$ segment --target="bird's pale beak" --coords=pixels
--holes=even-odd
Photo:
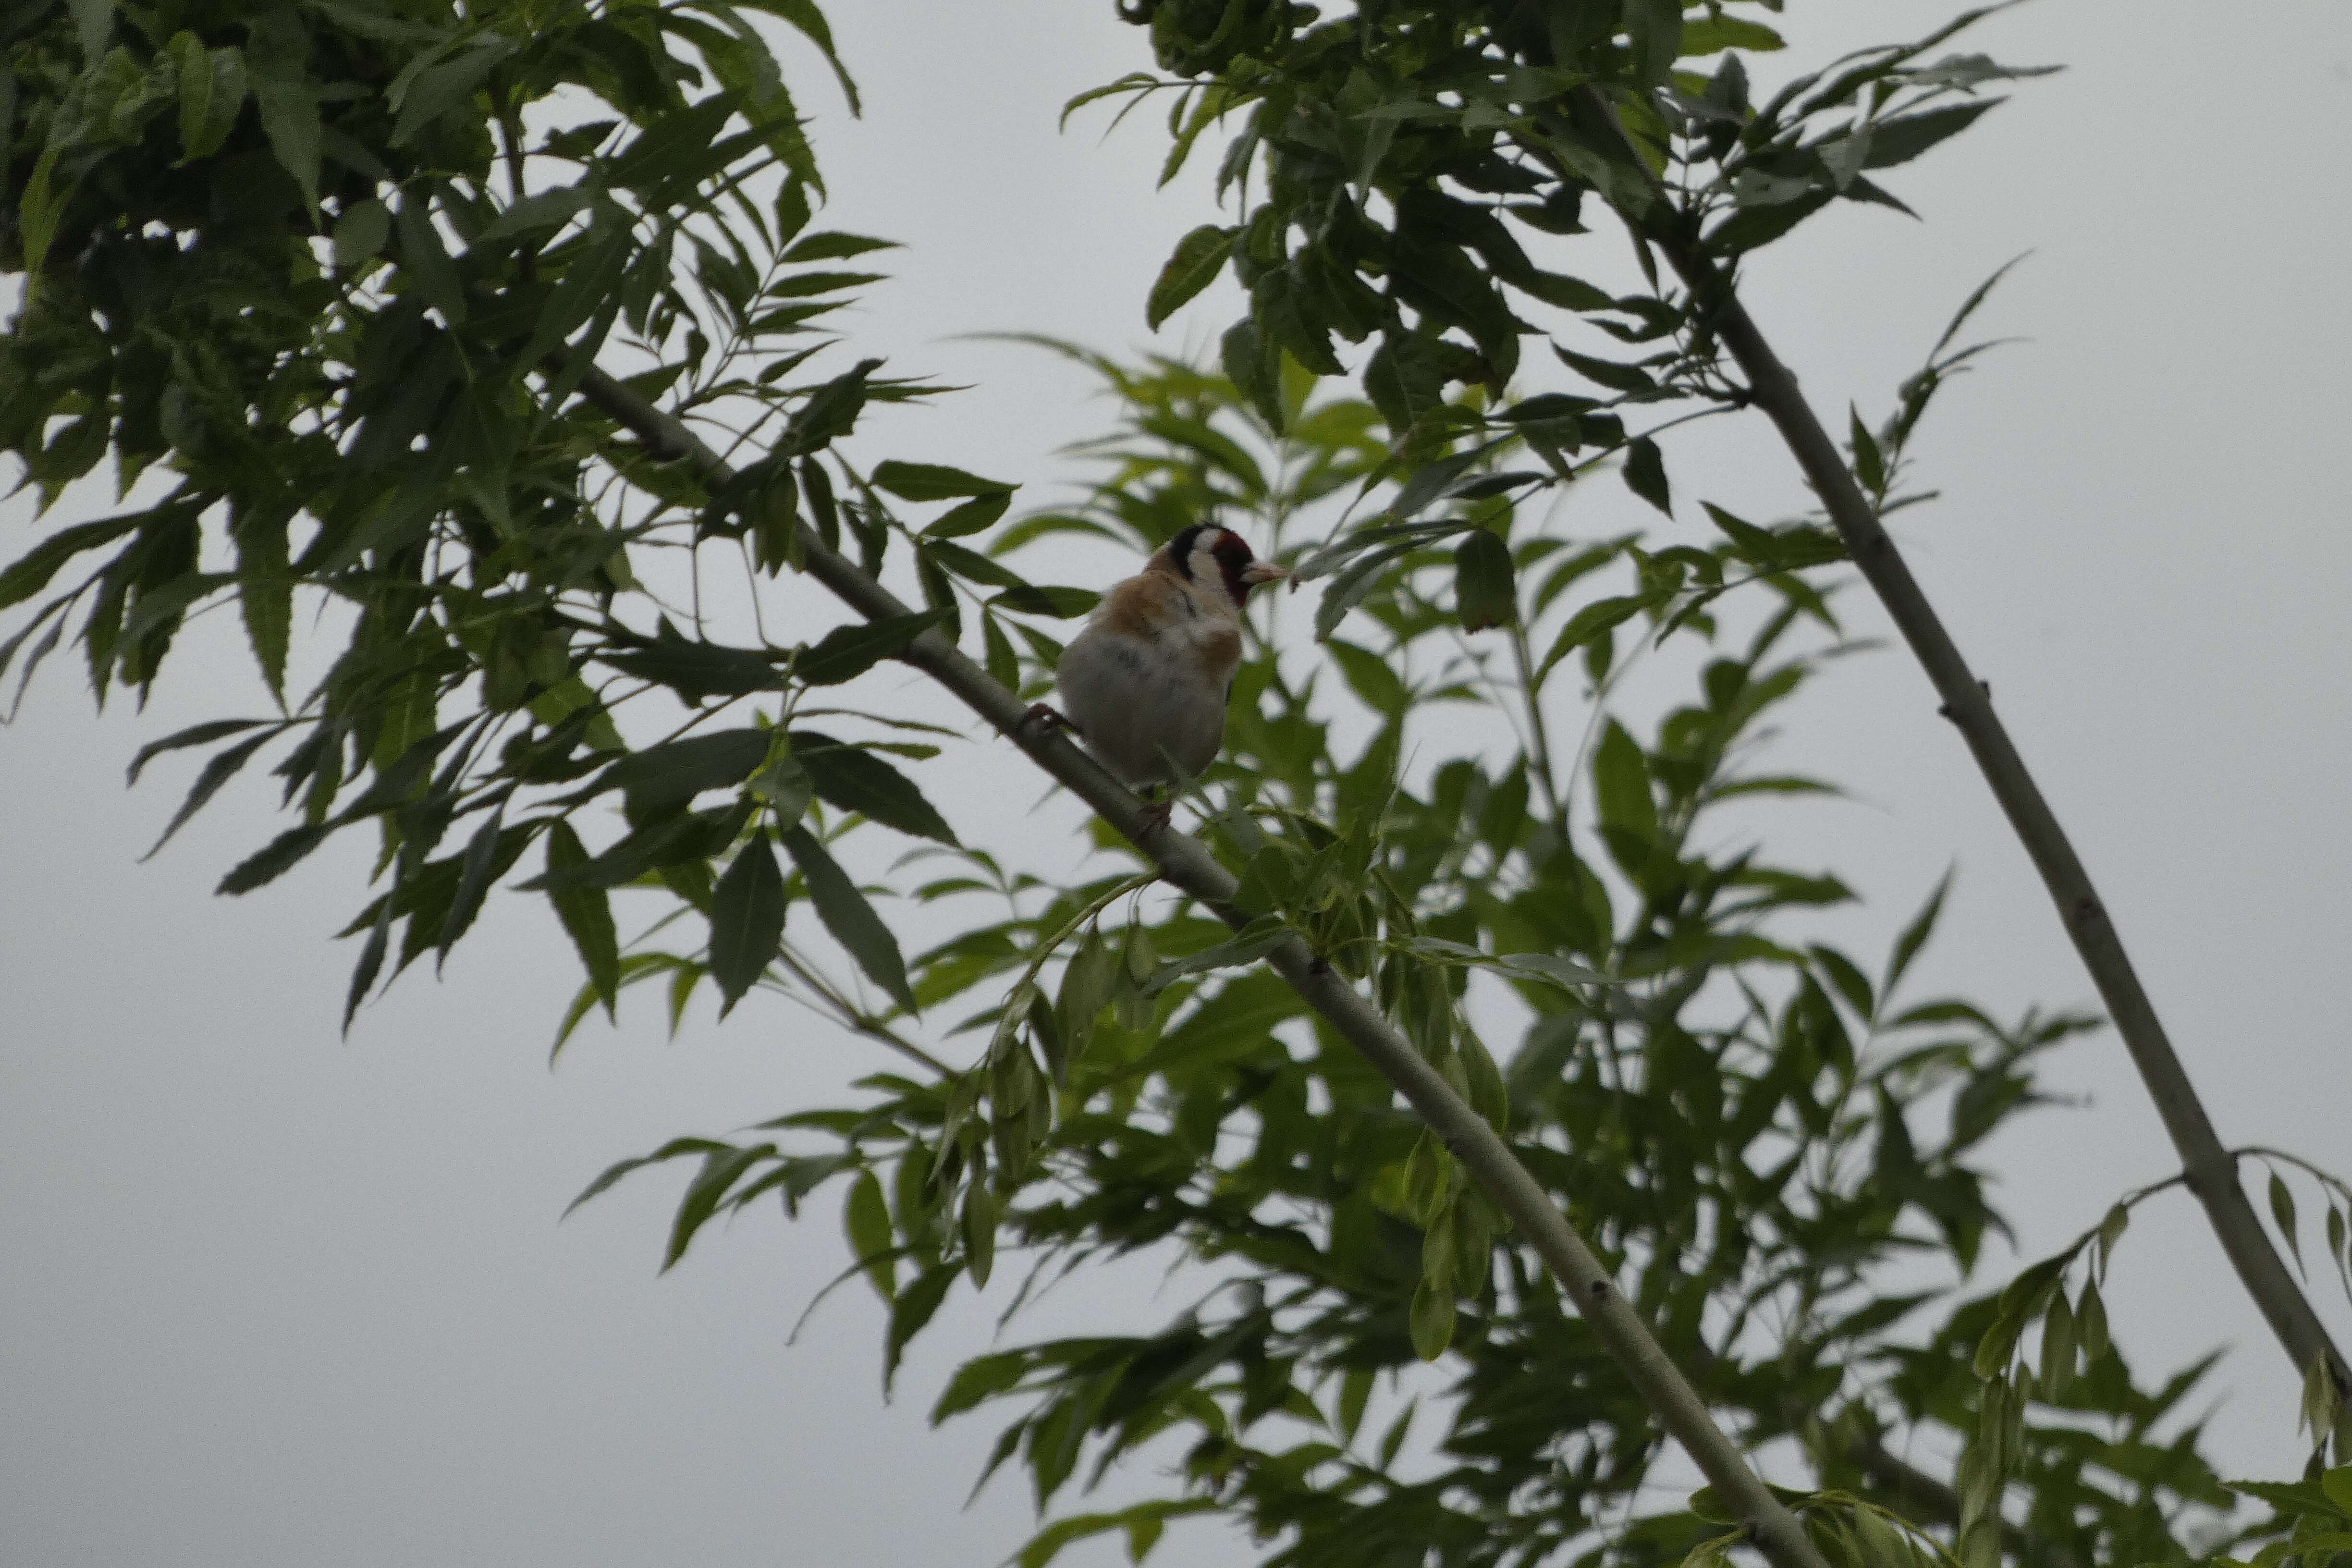
[[[1252,585],[1287,578],[1290,574],[1286,569],[1270,562],[1255,561],[1242,570],[1240,575],[1243,582]]]

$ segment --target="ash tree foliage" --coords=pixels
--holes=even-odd
[[[21,478],[0,586],[0,673],[77,649],[98,696],[151,690],[190,616],[234,605],[276,710],[213,720],[144,747],[131,769],[203,757],[170,834],[241,774],[274,778],[289,826],[226,874],[224,892],[259,889],[345,828],[375,836],[345,1019],[388,978],[463,940],[502,885],[546,900],[587,973],[562,1037],[635,987],[684,1009],[780,991],[896,1056],[843,1107],[792,1106],[746,1138],[687,1137],[604,1175],[685,1165],[668,1263],[714,1218],[755,1203],[839,1203],[862,1279],[883,1302],[887,1373],[951,1292],[1019,1275],[1019,1298],[1087,1262],[1179,1269],[1195,1295],[1157,1331],[1011,1345],[969,1361],[935,1398],[939,1418],[992,1419],[1045,1517],[1022,1563],[1110,1533],[1139,1562],[1179,1519],[1228,1521],[1283,1565],[1713,1562],[1749,1550],[1716,1497],[1683,1497],[1655,1416],[1522,1241],[1391,1089],[1261,958],[1289,932],[1364,992],[1508,1144],[1601,1256],[1673,1360],[1839,1563],[2325,1563],[2352,1546],[2352,1469],[2231,1488],[2189,1418],[2209,1368],[2137,1370],[2108,1333],[2105,1268],[2145,1190],[2126,1195],[2073,1248],[2001,1280],[1985,1142],[2035,1105],[2034,1062],[2093,1024],[1911,994],[1942,891],[1863,955],[1819,942],[1814,914],[1853,896],[1831,872],[1778,865],[1755,838],[1786,798],[1834,793],[1768,755],[1769,721],[1843,645],[1832,602],[1843,547],[1818,518],[1760,521],[1675,491],[1668,431],[1748,402],[1717,336],[1741,258],[1839,200],[1901,209],[1899,168],[1969,126],[2020,73],[1934,38],[1786,70],[1768,4],[1529,0],[1317,7],[1257,0],[1150,0],[1128,9],[1158,62],[1071,107],[1166,110],[1170,172],[1213,155],[1232,223],[1195,228],[1138,296],[1153,326],[1229,270],[1249,296],[1213,370],[1046,343],[1098,374],[1118,409],[1079,505],[1015,509],[1016,484],[900,454],[877,406],[935,395],[826,330],[889,242],[833,230],[794,90],[857,95],[811,0],[613,0],[580,6],[415,0],[21,0],[0,10],[0,263],[16,282],[0,352],[0,437]],[[1201,834],[1242,881],[1232,910],[1176,896],[1107,827],[1091,879],[1067,884],[960,831],[923,788],[980,740],[869,672],[943,635],[1033,699],[1092,593],[1034,574],[1074,535],[1139,552],[1213,513],[1293,567],[1307,589],[1254,625],[1224,756],[1189,793]],[[1906,444],[1967,344],[1980,290],[1876,422],[1852,416],[1849,462],[1882,513],[1912,503]],[[2292,1155],[2263,1150],[2275,1223],[2314,1274],[2346,1274],[2352,1192]],[[906,586],[920,608],[857,619],[805,590],[818,552]],[[1615,296],[1566,269],[1604,219],[1631,227],[1649,286]],[[1590,528],[1591,487],[1622,484],[1666,517],[1657,535]],[[1649,658],[1687,683],[1659,712],[1613,701],[1621,672]],[[1116,1468],[1160,1493],[1108,1514],[1074,1500]],[[2339,1418],[2319,1378],[2304,1415],[2319,1440]],[[908,952],[907,906],[953,936]]]

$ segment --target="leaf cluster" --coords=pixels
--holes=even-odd
[[[1696,694],[1645,727],[1598,715],[1580,762],[1550,752],[1545,721],[1592,700],[1549,685],[1576,666],[1525,658],[1528,637],[1582,621],[1674,569],[1630,541],[1506,534],[1507,504],[1474,489],[1442,504],[1484,516],[1513,556],[1507,615],[1472,629],[1447,551],[1407,552],[1352,600],[1322,662],[1274,637],[1244,670],[1225,758],[1202,781],[1203,827],[1243,883],[1239,932],[1181,900],[1150,902],[1147,870],[1060,889],[1010,871],[976,847],[915,896],[999,905],[908,966],[925,1010],[979,1003],[956,1028],[986,1045],[936,1078],[877,1077],[855,1106],[780,1119],[740,1163],[697,1145],[676,1154],[705,1161],[671,1253],[709,1216],[840,1157],[854,1268],[887,1302],[890,1368],[953,1289],[1025,1265],[1013,1307],[1069,1272],[1139,1253],[1178,1263],[1193,1298],[1160,1331],[1021,1344],[967,1363],[934,1412],[1007,1409],[992,1464],[1024,1469],[1042,1510],[1144,1452],[1174,1468],[1176,1485],[1126,1510],[1055,1516],[1022,1556],[1036,1564],[1084,1536],[1121,1531],[1139,1556],[1175,1519],[1213,1512],[1243,1523],[1278,1563],[1665,1562],[1721,1548],[1705,1503],[1661,1512],[1643,1491],[1660,1447],[1654,1422],[1558,1288],[1381,1080],[1254,959],[1287,931],[1359,983],[1493,1123],[1580,1227],[1746,1447],[1795,1444],[1813,1469],[1806,1515],[1837,1561],[1875,1562],[1921,1518],[1886,1460],[1890,1448],[1958,1447],[1979,1429],[1974,1352],[2000,1300],[1960,1294],[2001,1222],[1977,1160],[1986,1140],[2033,1104],[2032,1059],[2088,1026],[2064,1016],[2001,1024],[1968,1003],[1897,996],[1941,910],[1940,889],[1875,965],[1801,934],[1809,914],[1852,898],[1836,878],[1773,866],[1719,826],[1761,801],[1827,793],[1811,781],[1748,771],[1763,726],[1821,666],[1800,633],[1834,628],[1820,600],[1780,591],[1739,640],[1672,593],[1652,603],[1641,642],[1701,647]],[[1212,506],[1290,561],[1309,560],[1317,526],[1386,460],[1366,436],[1379,415],[1294,372],[1279,430],[1231,382],[1171,363],[1123,367],[1090,358],[1122,400],[1123,429],[1083,449],[1104,471],[1085,502],[1009,524],[1006,546],[1085,534],[1146,547]],[[2168,1431],[2197,1375],[2147,1393],[2103,1334],[2075,1340],[2088,1366],[2018,1407],[2000,1477],[2056,1550],[2180,1561],[2185,1520],[2229,1502],[2188,1435]],[[1454,715],[1507,721],[1499,761]]]

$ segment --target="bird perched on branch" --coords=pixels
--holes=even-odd
[[[1241,658],[1241,613],[1251,587],[1288,576],[1284,567],[1258,560],[1241,535],[1215,524],[1196,524],[1181,530],[1150,558],[1141,573],[1114,585],[1060,658],[1055,683],[1067,716],[1041,703],[1031,710],[1034,719],[1074,729],[1097,758],[1130,785],[1181,783],[1206,770],[1222,746],[1232,681]],[[1163,802],[1151,807],[1154,820],[1164,826],[1171,807]]]

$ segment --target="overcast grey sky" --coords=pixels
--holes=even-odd
[[[910,1358],[895,1406],[878,1400],[879,1310],[845,1289],[788,1349],[791,1322],[843,1259],[831,1203],[796,1229],[766,1209],[654,1276],[675,1184],[649,1178],[555,1223],[571,1194],[611,1160],[806,1104],[872,1062],[769,997],[667,1039],[654,1005],[587,1027],[551,1075],[545,1048],[578,971],[542,903],[503,900],[436,983],[415,972],[337,1039],[351,951],[326,940],[362,900],[362,844],[341,844],[257,896],[213,899],[222,870],[276,829],[267,791],[238,785],[155,862],[134,864],[176,805],[186,766],[125,795],[121,771],[141,741],[259,700],[226,618],[199,631],[150,710],[94,718],[71,665],[50,667],[0,755],[0,1561],[58,1568],[770,1562],[992,1564],[1029,1527],[1017,1486],[959,1511],[993,1431],[984,1421],[928,1432],[921,1415],[948,1368],[988,1342],[986,1312],[953,1308]],[[2352,254],[2352,16],[2340,0],[2222,7],[2169,0],[2123,7],[2046,2],[1997,19],[1977,47],[2066,67],[1891,183],[1927,221],[1853,207],[1817,221],[1753,267],[1750,306],[1825,414],[1881,408],[1968,289],[2003,260],[2032,248],[1980,323],[2021,339],[1946,395],[1917,449],[1942,503],[1903,514],[1896,529],[2087,858],[2227,1142],[2273,1143],[2352,1168],[2343,981],[2352,914],[2346,600],[2352,583],[2346,256]],[[1045,330],[1112,350],[1145,344],[1139,300],[1174,238],[1211,215],[1198,183],[1153,193],[1157,132],[1054,127],[1065,97],[1148,61],[1105,0],[833,7],[868,115],[848,123],[817,71],[799,72],[844,226],[908,242],[850,324],[860,349],[974,388],[891,426],[891,448],[1052,488],[1070,475],[1050,454],[1102,418],[1081,378],[1039,355],[955,334]],[[1951,863],[1960,881],[1926,980],[2011,1009],[2092,997],[2030,870],[1917,672],[1893,649],[1844,664],[1796,706],[1783,755],[1855,794],[1773,819],[1780,859],[1835,867],[1871,900],[1842,930],[1875,948]],[[2267,1475],[2296,1462],[2290,1373],[2185,1200],[2147,1213],[2121,1254],[2110,1310],[2150,1369],[2228,1343],[2215,1442],[2231,1468]],[[2051,1063],[2051,1083],[2087,1103],[2034,1118],[1997,1153],[2028,1257],[2089,1226],[2116,1194],[2168,1173],[2168,1152],[2116,1043],[2101,1035]],[[1759,516],[1797,508],[1802,492],[1759,416],[1683,458],[1676,488]],[[1791,54],[1756,62],[1759,79],[1934,25],[1946,7],[1906,0],[1791,0]],[[1102,1279],[1032,1325],[1157,1323],[1156,1279]],[[1234,310],[1220,291],[1162,331],[1158,347],[1203,343]],[[1234,1562],[1242,1546],[1171,1534],[1171,1568]],[[0,558],[33,538],[19,500],[0,508]],[[2349,1344],[2352,1313],[2324,1282],[2320,1307]],[[1880,629],[1858,591],[1844,600],[1860,632]]]

